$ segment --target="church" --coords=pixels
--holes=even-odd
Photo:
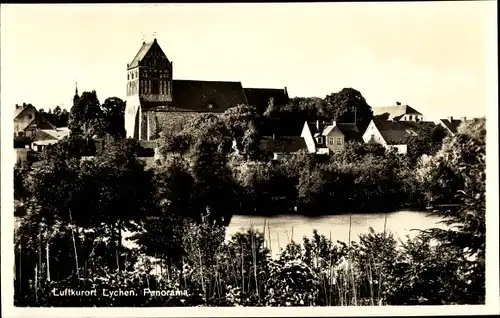
[[[241,82],[190,80],[179,80],[173,79],[173,62],[168,59],[156,39],[148,43],[144,42],[131,63],[127,64],[127,93],[125,117],[126,136],[139,140],[153,140],[158,138],[161,131],[179,131],[183,125],[197,114],[202,113],[222,113],[229,108],[243,104],[251,105],[257,108],[260,113],[264,112],[271,98],[276,105],[285,105],[289,99],[287,89],[242,88]]]

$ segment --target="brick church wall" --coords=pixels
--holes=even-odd
[[[166,131],[177,132],[181,130],[185,124],[199,115],[199,113],[193,112],[148,112],[149,120],[150,135],[150,139],[158,139],[160,131]]]

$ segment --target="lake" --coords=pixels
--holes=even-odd
[[[348,242],[349,232],[349,214],[345,215],[337,215],[313,217],[309,217],[294,215],[282,215],[269,217],[253,216],[245,216],[237,215],[233,216],[229,225],[226,230],[226,238],[228,239],[237,232],[248,228],[252,225],[262,233],[265,220],[266,223],[266,241],[269,241],[269,231],[271,236],[271,249],[273,256],[279,251],[279,247],[284,248],[289,241],[293,238],[295,242],[302,242],[302,236],[312,237],[313,229],[317,229],[319,234],[324,234],[328,239],[330,235],[333,242],[339,241]],[[396,237],[404,240],[406,235],[414,236],[419,232],[411,229],[425,229],[435,227],[444,228],[443,224],[436,224],[441,219],[436,216],[429,216],[429,213],[424,211],[414,211],[402,210],[404,211],[390,212],[386,213],[387,217],[386,229],[394,234]],[[371,227],[377,232],[383,232],[385,215],[384,213],[373,213],[365,214],[359,213],[351,215],[351,240],[358,240],[358,234],[369,233],[369,227]],[[269,223],[270,232],[267,227],[267,223]]]

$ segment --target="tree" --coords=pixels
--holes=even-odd
[[[449,249],[450,253],[461,255],[460,262],[461,275],[464,282],[463,289],[469,303],[484,303],[485,291],[485,248],[486,240],[485,231],[486,225],[485,210],[486,146],[486,131],[484,118],[461,125],[456,136],[446,138],[440,151],[420,168],[422,187],[428,191],[438,191],[443,187],[453,186],[456,192],[457,198],[462,205],[458,210],[452,209],[438,210],[434,212],[445,220],[442,222],[448,225],[448,229],[432,229],[423,233],[436,240],[445,248]],[[441,170],[447,170],[447,175],[441,174]]]
[[[88,134],[89,131],[94,133],[100,129],[99,125],[101,125],[99,119],[102,119],[102,112],[99,101],[97,97],[96,90],[89,92],[83,92],[81,96],[77,99],[75,99],[75,102],[71,109],[69,123],[69,127],[73,134],[83,133],[84,134]]]
[[[344,88],[339,92],[328,95],[325,98],[327,108],[327,112],[330,118],[340,122],[352,123],[356,122],[360,131],[364,131],[373,117],[373,113],[370,105],[368,105],[365,99],[360,92],[352,88]]]
[[[433,155],[441,148],[443,140],[447,135],[446,131],[442,126],[431,123],[419,123],[415,125],[416,135],[408,135],[405,139],[404,143],[408,144],[408,157],[411,163],[415,163],[423,155]]]
[[[253,155],[256,153],[258,145],[257,138],[258,140],[257,123],[259,120],[259,116],[255,107],[244,105],[239,105],[236,107],[230,108],[223,113],[221,117],[222,120],[228,129],[233,139],[236,143],[236,146],[238,150],[249,155]]]
[[[125,124],[124,120],[125,112],[125,102],[117,97],[111,97],[107,98],[101,106],[104,123],[104,131],[112,136],[124,138],[125,136]]]

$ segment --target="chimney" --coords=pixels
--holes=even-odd
[[[401,102],[397,101],[396,104],[398,106],[402,105],[401,104]]]
[[[333,126],[336,126],[336,120],[333,120],[332,123]]]
[[[319,129],[319,123],[320,125],[319,120],[316,121],[316,127],[318,131]]]
[[[453,121],[453,117],[452,116],[448,116],[447,118],[451,123]]]

